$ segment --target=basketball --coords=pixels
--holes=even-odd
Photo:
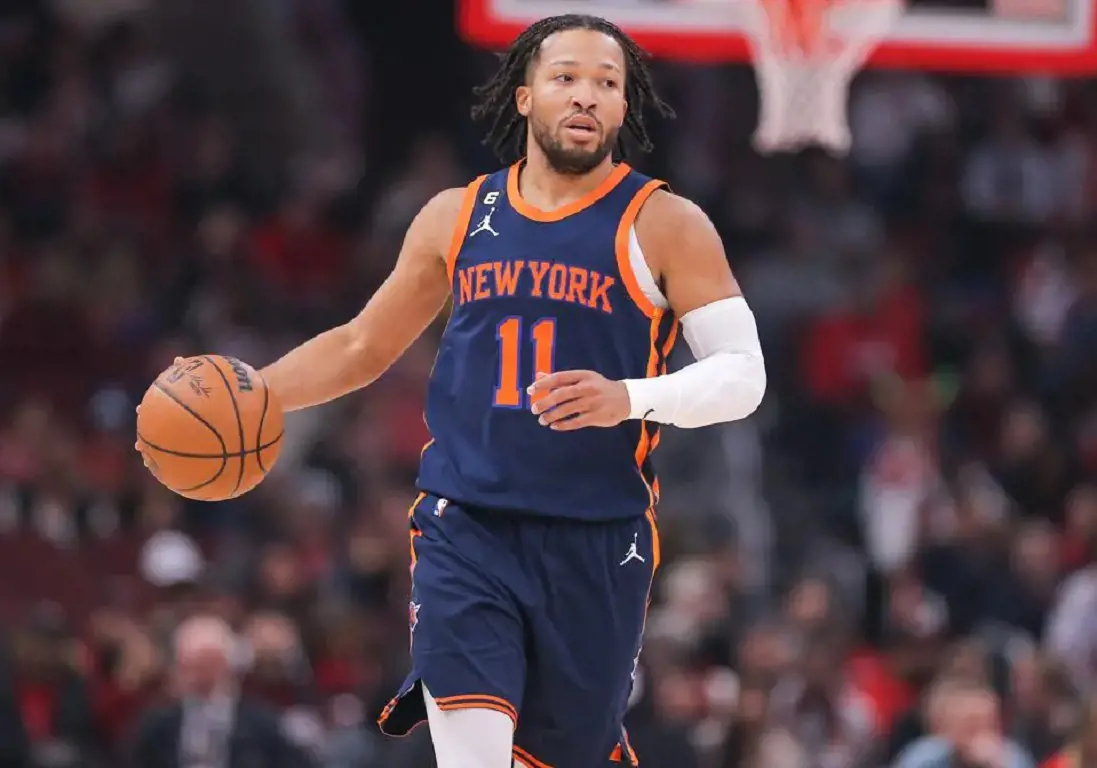
[[[150,387],[143,398],[137,417],[137,444],[152,474],[164,485],[181,496],[195,500],[216,501],[238,497],[254,488],[276,463],[281,449],[284,427],[284,414],[281,406],[259,373],[242,361],[222,356],[208,355],[189,358],[163,372]]]

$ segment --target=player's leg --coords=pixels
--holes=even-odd
[[[531,556],[537,551],[540,601],[526,607],[534,645],[527,674],[522,713],[515,736],[515,756],[534,768],[603,768],[616,764],[626,766],[635,759],[622,726],[640,647],[651,583],[659,558],[659,543],[653,514],[640,519],[600,524],[557,522],[547,524],[540,541],[527,541]]]
[[[410,516],[412,557],[412,592],[409,607],[412,668],[399,693],[387,707],[378,722],[385,733],[401,736],[429,717],[424,688],[431,693],[430,707],[440,713],[431,719],[432,735],[441,765],[468,768],[491,768],[509,765],[510,741],[525,683],[524,625],[512,587],[524,579],[511,552],[510,532],[505,520],[494,526],[470,518],[458,505],[441,503],[429,496],[419,499]],[[456,741],[459,729],[449,723],[462,723],[469,717],[458,713],[484,711],[500,716],[490,718],[490,723],[506,722],[509,729],[505,741],[493,739],[492,754],[482,754],[487,763],[456,763],[468,741]],[[444,745],[435,733],[436,719]]]
[[[512,768],[512,753],[514,724],[506,714],[490,709],[474,708],[443,711],[439,706],[427,687],[423,686],[423,694],[433,744],[435,748],[437,768]]]

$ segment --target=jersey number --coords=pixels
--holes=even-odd
[[[523,329],[522,318],[512,316],[501,321],[497,327],[496,334],[499,345],[499,376],[494,395],[494,407],[518,408],[527,406],[529,399],[521,382]],[[540,318],[529,327],[529,338],[533,353],[530,384],[537,373],[552,373],[554,369],[554,359],[556,335],[556,320],[552,318]]]

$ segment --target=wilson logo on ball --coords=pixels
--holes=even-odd
[[[238,360],[234,358],[226,358],[230,363],[236,378],[238,390],[242,392],[249,392],[253,391],[253,387],[249,372],[246,366]]]

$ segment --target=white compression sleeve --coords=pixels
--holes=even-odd
[[[744,297],[736,297],[716,301],[688,313],[681,318],[684,337],[697,361],[671,374],[644,379],[625,380],[631,404],[629,419],[643,419],[688,428],[694,428],[742,419],[754,412],[760,404],[766,388],[766,373],[755,318]]]
[[[484,708],[442,710],[424,684],[423,695],[438,768],[512,768],[515,764],[512,754],[514,724],[509,717],[501,712]]]

